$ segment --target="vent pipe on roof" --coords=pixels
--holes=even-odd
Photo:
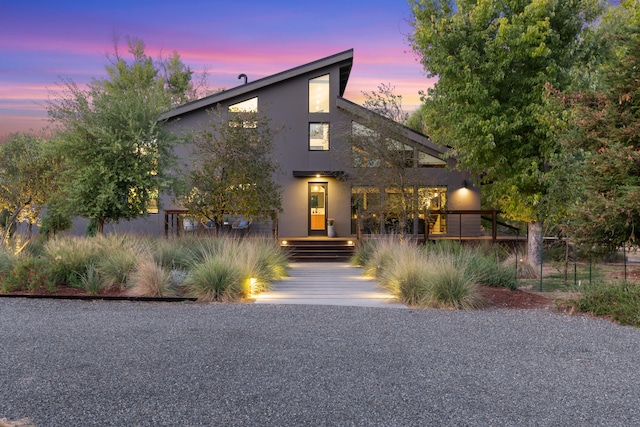
[[[248,79],[247,75],[243,73],[238,76],[238,79],[244,78],[244,84],[247,84],[248,80]]]

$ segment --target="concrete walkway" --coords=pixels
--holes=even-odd
[[[290,276],[272,284],[272,291],[261,293],[256,300],[256,304],[294,304],[348,306],[394,308],[408,308],[404,305],[396,302],[392,295],[380,289],[377,282],[362,276],[362,269],[353,267],[346,263],[330,263],[319,262],[315,263],[292,263],[289,272]]]

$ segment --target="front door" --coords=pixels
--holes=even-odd
[[[308,222],[309,226],[309,235],[322,236],[326,236],[327,234],[326,226],[327,222],[327,182],[322,183],[309,183],[308,192],[308,206],[309,218]]]

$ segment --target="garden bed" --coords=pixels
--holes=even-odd
[[[105,292],[101,292],[97,294],[89,294],[83,289],[66,286],[59,286],[55,292],[37,291],[18,291],[6,294],[0,294],[0,297],[52,298],[55,299],[73,299],[90,300],[94,299],[115,300],[146,301],[196,301],[196,298],[180,297],[136,297],[126,295],[126,291],[115,289]],[[553,299],[547,297],[543,295],[518,290],[512,291],[504,288],[488,287],[482,286],[481,291],[487,302],[486,308],[532,309],[551,309],[555,307]]]

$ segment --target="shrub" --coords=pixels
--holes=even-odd
[[[234,263],[230,264],[225,258],[209,255],[204,258],[202,262],[194,266],[185,280],[184,284],[188,291],[188,294],[205,301],[233,301],[239,299],[242,294],[241,272]]]
[[[157,263],[152,259],[144,259],[139,261],[134,272],[131,276],[129,286],[128,295],[135,296],[162,297],[171,296],[175,295],[175,291],[172,287],[172,278],[170,272]]]
[[[587,286],[581,297],[576,301],[572,303],[578,311],[590,313],[596,316],[601,316],[609,318],[623,325],[632,325],[640,328],[640,285],[628,282],[621,282],[612,284],[599,284]]]
[[[51,279],[51,275],[48,266],[48,260],[40,257],[28,257],[24,256],[17,259],[9,273],[4,278],[2,282],[2,292],[6,293],[19,290],[40,291],[47,291],[51,292],[55,291],[55,282]]]

